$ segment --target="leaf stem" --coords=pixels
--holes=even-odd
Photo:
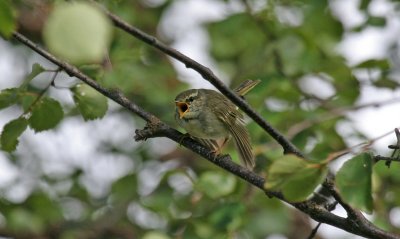
[[[42,99],[49,88],[53,85],[56,78],[58,74],[61,70],[61,68],[58,68],[54,73],[49,84],[43,89],[42,89],[37,97],[25,111],[23,112],[22,116],[25,116],[30,113],[35,105]]]

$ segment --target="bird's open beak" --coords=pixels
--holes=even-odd
[[[185,113],[188,112],[189,108],[187,103],[183,102],[180,102],[176,101],[175,103],[177,107],[179,115],[179,118],[182,119]]]

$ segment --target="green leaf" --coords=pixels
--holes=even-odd
[[[107,98],[105,97],[89,86],[85,84],[80,84],[72,89],[73,93],[73,97],[75,102],[85,121],[100,118],[104,116],[108,109]]]
[[[380,27],[384,27],[386,24],[386,18],[382,17],[376,17],[370,16],[368,20],[367,19],[367,24],[372,25],[370,26]]]
[[[242,203],[236,202],[232,202],[234,203],[226,203],[220,206],[218,209],[214,210],[210,216],[210,221],[214,228],[218,228],[223,230],[226,231],[233,231],[237,229],[241,224],[243,222],[243,218],[242,217],[245,212],[245,207]]]
[[[390,64],[388,60],[386,59],[380,59],[382,60],[374,59],[369,59],[371,60],[367,60],[363,62],[362,62],[354,67],[355,68],[378,68],[382,70],[386,70],[390,69]]]
[[[213,238],[215,231],[213,226],[209,223],[204,223],[200,221],[200,222],[193,224],[195,233],[193,234],[196,235],[191,237],[193,238]],[[189,236],[188,238],[190,238]]]
[[[13,35],[12,34],[16,28],[16,13],[14,9],[12,7],[10,1],[6,0],[2,0],[1,2],[0,0],[0,35],[4,36],[5,38],[9,38]]]
[[[44,98],[35,104],[32,110],[32,114],[29,120],[29,124],[31,128],[38,132],[50,129],[55,127],[62,119],[64,114],[61,106],[59,102],[53,99],[49,98]]]
[[[39,95],[35,93],[29,92],[26,91],[22,93],[20,90],[19,102],[21,105],[25,113],[26,112],[30,109],[30,108],[32,105],[36,100]]]
[[[129,174],[119,179],[115,182],[113,184],[111,194],[112,192],[113,203],[120,204],[122,204],[130,201],[134,199],[137,195],[137,178],[135,174]]]
[[[61,208],[57,202],[53,200],[50,196],[43,192],[35,192],[31,195],[30,195],[28,199],[26,199],[25,204],[27,208],[30,208],[30,210],[34,215],[39,217],[40,218],[45,222],[51,224],[51,223],[55,223],[62,220],[63,216],[61,212]],[[46,210],[43,209],[45,208]]]
[[[377,87],[387,88],[395,90],[400,84],[386,77],[383,77],[379,79],[378,80],[373,82],[373,85]]]
[[[361,0],[359,4],[359,8],[364,11],[368,9],[367,8],[369,5],[371,0]]]
[[[148,232],[141,238],[146,239],[169,239],[171,238],[167,235],[163,233],[155,231],[151,231],[149,232]]]
[[[18,90],[19,89],[13,88],[8,88],[10,89],[5,89],[0,92],[0,109],[2,109],[10,106],[16,103],[17,103],[19,97]]]
[[[20,89],[26,89],[26,88],[32,79],[34,79],[36,76],[45,71],[45,70],[40,64],[36,63],[32,65],[32,69],[30,74],[27,76],[26,77],[24,81],[20,87]]]
[[[370,153],[363,153],[356,156],[344,163],[340,170],[338,172],[336,176],[336,184],[339,191],[344,201],[355,207],[368,213],[371,213],[373,208],[372,189],[371,183],[372,163],[372,157]]]
[[[292,175],[295,172],[306,167],[307,163],[305,160],[298,157],[294,155],[286,155],[281,158],[277,159],[276,159],[270,167],[267,175],[266,182],[264,186],[264,188],[269,189],[276,189],[280,187],[284,184],[288,177]]]
[[[229,174],[218,172],[209,171],[204,173],[200,176],[198,183],[197,181],[196,187],[199,191],[203,192],[208,196],[211,198],[218,198],[222,196],[225,196],[233,192],[236,186],[236,178],[233,176]]]
[[[26,208],[17,208],[11,211],[7,218],[7,224],[12,231],[21,232],[21,231],[29,233],[29,232],[36,233],[42,233],[45,229],[45,224],[42,218],[34,213],[33,213]]]
[[[31,232],[36,233],[40,233],[45,229],[45,225],[43,220],[44,219],[37,215],[27,210],[29,209],[23,208],[22,207],[14,210],[7,216],[8,225],[12,231],[23,231],[29,233]]]
[[[327,171],[326,167],[318,164],[310,164],[305,168],[301,169],[290,177],[288,179],[282,188],[282,192],[286,199],[293,202],[302,201],[306,200],[309,195],[312,194],[316,187],[321,184],[325,177]]]
[[[327,61],[325,60],[323,65],[321,68],[324,72],[328,74],[335,79],[332,83],[336,90],[336,98],[344,104],[353,104],[355,100],[357,100],[359,96],[360,92],[360,83],[354,76],[349,67],[345,64],[341,58],[336,56],[337,57],[332,57]]]
[[[209,33],[212,43],[211,48],[211,52],[213,56],[219,60],[237,56],[243,54],[247,51],[251,51],[258,48],[259,46],[263,44],[264,36],[253,20],[247,14],[241,13],[233,15],[221,21],[213,23],[208,26]],[[234,37],[237,33],[237,29],[242,29],[240,37]],[[248,47],[251,45],[253,47]]]
[[[2,149],[8,152],[11,152],[15,150],[17,145],[18,145],[18,138],[25,130],[28,124],[28,121],[24,118],[21,117],[19,118],[11,121],[4,126],[3,131],[0,138]]]
[[[294,155],[288,155],[276,160],[269,168],[264,188],[270,190],[280,190],[286,199],[293,202],[302,201],[306,200],[307,198],[323,180],[325,178],[327,170],[324,164],[319,164],[308,162],[305,160]]]
[[[76,64],[100,62],[103,58],[111,41],[112,33],[112,27],[107,17],[97,8],[90,4],[82,2],[73,2],[56,5],[53,11],[50,15],[44,29],[44,40],[50,50],[55,54],[71,62]]]

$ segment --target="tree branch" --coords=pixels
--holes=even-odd
[[[389,236],[394,236],[394,238],[400,238],[400,236],[395,234],[390,235],[389,233],[375,227],[371,222],[367,220],[361,212],[352,208],[348,203],[344,202],[334,185],[333,180],[328,178],[322,185],[327,188],[331,193],[335,199],[345,210],[347,214],[347,219],[348,223],[352,224],[352,228],[357,231],[362,231],[369,230],[374,236],[369,235],[368,238],[393,238]]]
[[[160,120],[155,116],[129,100],[120,91],[106,89],[75,67],[65,62],[58,59],[39,46],[28,39],[20,33],[14,32],[13,37],[62,69],[72,77],[76,77],[92,87],[105,96],[119,104],[123,107],[138,115],[147,122],[147,127],[142,130],[136,130],[135,140],[144,140],[148,138],[159,137],[166,137],[186,147],[222,168],[241,178],[265,192],[267,196],[277,198],[288,203],[302,211],[318,222],[326,223],[357,235],[371,238],[394,239],[400,239],[400,236],[386,232],[376,227],[364,218],[342,218],[332,213],[323,206],[309,200],[301,203],[294,203],[286,201],[281,193],[264,189],[265,179],[253,172],[233,162],[228,154],[216,157],[209,149],[188,137],[183,137],[184,135],[169,126]]]
[[[350,112],[353,112],[367,108],[372,107],[376,108],[389,105],[389,104],[400,103],[400,98],[396,97],[388,100],[376,102],[369,103],[353,106],[347,107],[343,107],[332,109],[316,118],[307,119],[301,122],[291,125],[286,134],[287,139],[291,139],[295,136],[302,131],[306,129],[327,121],[333,119],[343,116]]]
[[[322,223],[318,223],[316,227],[315,225],[315,227],[311,232],[309,236],[308,235],[307,239],[313,239],[317,233],[318,230]]]
[[[385,161],[390,162],[394,161],[395,162],[400,162],[400,158],[398,157],[387,157],[379,155],[377,155],[373,157],[376,162],[381,161]]]
[[[150,113],[145,111],[139,106],[130,101],[125,97],[117,90],[111,90],[101,87],[97,82],[86,75],[74,66],[68,63],[58,59],[54,56],[42,48],[38,45],[31,41],[23,35],[17,32],[13,32],[13,37],[22,43],[30,48],[34,51],[48,60],[61,68],[70,76],[76,77],[96,90],[105,96],[113,100],[117,103],[140,116],[143,119],[149,122],[155,121],[159,120],[155,116]]]

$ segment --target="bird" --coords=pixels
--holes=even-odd
[[[235,104],[219,92],[209,89],[191,89],[182,92],[175,97],[175,118],[178,124],[193,138],[212,150],[218,155],[225,144],[232,138],[241,160],[247,168],[251,169],[255,167],[255,162],[251,144],[250,136],[245,126],[243,115]],[[235,89],[235,93],[242,97],[256,85],[261,81],[259,80],[246,80]]]

